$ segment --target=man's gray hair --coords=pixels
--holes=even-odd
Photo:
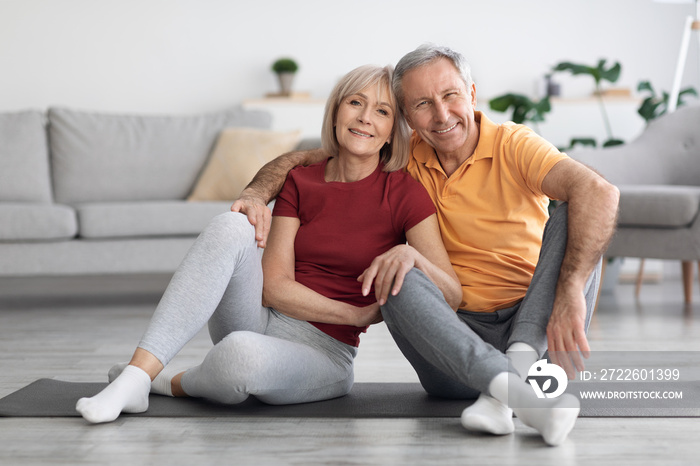
[[[459,73],[467,88],[467,91],[471,93],[471,88],[473,81],[471,76],[470,67],[463,55],[445,46],[440,46],[432,44],[423,44],[413,51],[402,57],[395,67],[392,83],[392,87],[399,106],[403,109],[404,103],[404,98],[402,86],[402,81],[405,74],[413,69],[424,66],[440,58],[445,58],[451,61]]]

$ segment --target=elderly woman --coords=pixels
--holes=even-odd
[[[110,384],[94,397],[79,399],[76,408],[91,423],[112,422],[121,414],[147,411],[149,391],[165,395],[201,397],[229,404],[240,403],[251,395],[268,404],[289,404],[322,400],[346,395],[353,385],[353,363],[361,334],[371,324],[382,320],[379,307],[390,293],[397,294],[408,269],[415,266],[440,288],[448,302],[456,308],[461,298],[461,289],[442,244],[433,204],[422,187],[401,170],[408,160],[408,130],[390,88],[392,69],[364,65],[342,77],[328,100],[322,132],[323,149],[329,154],[325,162],[292,170],[276,202],[269,239],[261,262],[253,228],[243,214],[231,212],[216,217],[201,234],[174,275],[128,365],[118,365],[110,370]],[[207,322],[214,345],[200,365],[180,373],[164,367]]]

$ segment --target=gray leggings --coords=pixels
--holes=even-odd
[[[208,398],[222,403],[233,404],[243,402],[250,394],[268,404],[286,404],[316,401],[342,396],[348,393],[353,383],[353,361],[358,349],[328,336],[307,322],[290,318],[262,305],[262,283],[261,250],[256,247],[253,228],[242,214],[230,212],[215,217],[197,239],[178,268],[159,303],[138,347],[150,352],[165,366],[207,323],[214,346],[200,365],[186,371],[182,378],[182,389],[190,396]]]
[[[460,310],[456,313],[448,306],[439,290],[423,273],[415,269],[409,272],[399,295],[390,298],[382,308],[382,314],[388,327],[399,347],[415,369],[423,386],[428,393],[447,398],[475,398],[482,392],[488,393],[488,384],[498,374],[505,371],[514,371],[504,353],[509,346],[516,342],[527,343],[542,355],[546,349],[546,329],[553,306],[556,285],[566,246],[567,236],[568,204],[562,204],[556,210],[548,222],[544,232],[542,249],[532,280],[524,299],[512,307],[491,313],[480,313]],[[587,305],[586,332],[592,316],[600,280],[600,262],[589,278],[584,291]]]

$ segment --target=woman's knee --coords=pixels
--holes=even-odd
[[[222,366],[230,368],[235,368],[235,373],[250,373],[254,369],[260,367],[259,357],[263,352],[261,347],[265,336],[251,331],[236,331],[231,333],[221,340],[212,350],[217,352],[218,363]]]
[[[257,244],[255,240],[255,229],[248,221],[246,216],[242,214],[233,212],[228,212],[215,216],[201,233],[198,239],[198,243],[203,244],[211,253],[224,254],[231,253],[236,254],[241,251],[251,248],[251,250],[257,250]]]
[[[224,212],[226,213],[219,214],[212,219],[205,230],[220,232],[230,235],[243,235],[250,234],[254,239],[254,226],[250,224],[246,216],[243,214],[236,212]]]

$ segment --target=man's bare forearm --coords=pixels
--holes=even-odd
[[[617,213],[619,198],[619,192],[616,187],[598,178],[586,188],[586,194],[577,196],[569,200],[569,228],[566,252],[560,273],[560,284],[575,283],[582,287],[601,256],[606,250],[614,234],[617,221]]]
[[[288,172],[298,165],[308,165],[319,162],[328,156],[323,149],[314,149],[314,150],[290,152],[282,155],[276,158],[262,167],[242,192],[240,198],[255,198],[260,200],[266,204],[277,196],[285,182]]]

